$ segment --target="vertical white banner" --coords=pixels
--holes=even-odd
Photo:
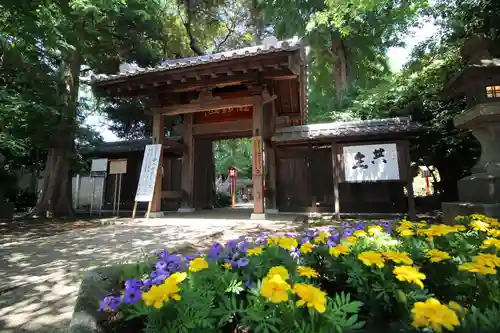
[[[139,181],[136,194],[135,201],[140,202],[147,202],[152,201],[155,186],[157,171],[158,173],[159,160],[162,147],[163,145],[159,144],[146,145],[143,159]]]

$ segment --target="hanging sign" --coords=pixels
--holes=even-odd
[[[244,106],[242,107],[233,107],[229,108],[212,110],[198,113],[195,114],[195,123],[197,124],[216,123],[220,123],[230,121],[240,120],[247,119],[252,119],[252,106]]]
[[[162,146],[161,144],[154,144],[146,146],[143,159],[140,176],[135,199],[136,202],[148,202],[152,201],[156,180],[158,170],[159,162]]]
[[[400,180],[397,146],[394,142],[388,144],[379,144],[352,146],[343,146],[344,168],[345,182],[367,182],[393,180]]]
[[[117,160],[110,160],[110,163],[109,174],[126,174],[127,170],[127,159],[119,159]]]

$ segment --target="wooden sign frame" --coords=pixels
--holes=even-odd
[[[148,202],[148,207],[146,215],[146,218],[149,218],[151,213],[152,203],[156,185],[156,180],[158,175],[161,155],[162,144],[151,144],[146,146],[143,159],[139,181],[133,207],[132,218],[135,218],[137,209],[138,202]]]

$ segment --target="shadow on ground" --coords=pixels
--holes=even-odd
[[[225,219],[215,211],[211,217],[194,215],[184,218],[174,215],[160,219],[140,220],[120,219],[117,224],[98,227],[65,230],[49,235],[42,233],[37,229],[14,230],[10,234],[6,228],[0,236],[0,317],[0,332],[8,333],[21,332],[64,332],[70,320],[83,271],[92,267],[138,260],[143,255],[160,248],[181,248],[188,253],[208,247],[215,241],[223,242],[240,236],[266,232],[281,233],[294,230],[303,225],[292,222],[296,219],[290,216],[283,219],[276,218],[266,221],[252,221],[248,219]]]

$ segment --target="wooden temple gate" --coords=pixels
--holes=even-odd
[[[263,219],[265,211],[301,211],[366,212],[399,212],[409,209],[414,211],[409,172],[408,133],[413,129],[409,120],[388,120],[368,122],[304,125],[306,117],[306,84],[303,45],[267,39],[263,45],[201,57],[167,61],[158,67],[147,69],[130,68],[117,75],[107,75],[93,79],[93,88],[96,96],[121,96],[142,98],[152,105],[153,131],[152,143],[163,143],[163,154],[170,154],[170,159],[161,158],[152,204],[152,212],[162,212],[162,200],[180,200],[179,212],[213,207],[215,196],[215,166],[213,140],[252,137],[252,175],[254,204],[253,217]],[[391,142],[397,147],[398,169],[386,180],[345,179],[343,150],[345,146],[371,143]],[[183,115],[180,143],[165,135],[164,117]],[[408,205],[405,204],[403,188],[408,187]],[[374,146],[360,147],[373,150]]]
[[[267,39],[263,45],[218,54],[186,59],[168,61],[156,68],[145,70],[135,70],[98,78],[93,81],[94,92],[99,96],[130,96],[146,98],[152,102],[153,128],[153,143],[164,143],[165,137],[164,117],[183,114],[182,142],[181,211],[189,211],[210,206],[213,201],[213,178],[214,172],[212,140],[242,137],[252,137],[252,174],[254,197],[254,213],[257,218],[264,215],[265,195],[277,192],[274,183],[275,171],[266,173],[265,166],[269,170],[274,169],[273,148],[270,142],[276,126],[301,125],[305,118],[305,90],[304,48],[298,43],[279,42],[274,39]],[[162,189],[162,173],[158,172],[151,212],[161,212],[161,199],[166,197]],[[162,157],[160,159],[160,170],[164,170]],[[265,192],[265,180],[266,176],[269,183]],[[265,164],[263,156],[269,156]],[[271,199],[271,208],[275,208]]]

